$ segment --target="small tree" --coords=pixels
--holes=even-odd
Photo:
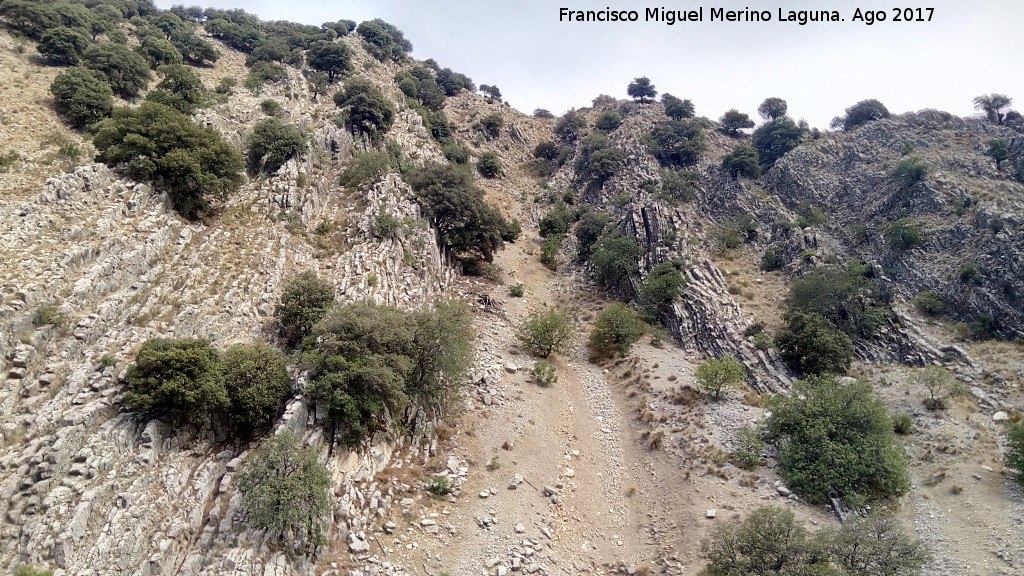
[[[888,179],[890,186],[894,191],[901,192],[905,192],[918,183],[923,181],[927,175],[928,171],[928,165],[918,158],[905,158],[898,163],[888,174]]]
[[[286,161],[300,153],[306,146],[306,135],[296,126],[287,124],[276,118],[268,118],[258,122],[248,140],[247,155],[247,164],[250,175],[256,175],[262,173],[271,174],[277,171]]]
[[[497,86],[485,85],[479,85],[479,91],[483,93],[490,98],[491,98],[500,102],[502,101],[502,95],[500,90]]]
[[[207,93],[198,74],[190,67],[180,64],[161,66],[158,72],[164,77],[146,97],[147,100],[165,105],[187,115],[191,115],[195,110],[206,103]]]
[[[754,511],[741,522],[726,523],[716,527],[702,543],[702,552],[709,562],[705,570],[706,576],[782,576],[812,573],[810,567],[816,565],[827,569],[827,559],[821,558],[811,544],[806,529],[796,522],[793,511],[784,508],[764,507]]]
[[[129,391],[124,396],[125,405],[133,411],[146,412],[153,410],[170,412],[173,416],[200,421],[210,413],[228,407],[230,400],[224,384],[223,369],[219,354],[206,339],[170,339],[154,338],[145,342],[125,375]]]
[[[656,125],[649,136],[644,139],[644,143],[648,145],[651,153],[659,162],[663,166],[669,168],[680,168],[695,164],[706,147],[705,138],[700,124],[692,120],[687,121],[670,121]]]
[[[628,85],[627,94],[632,98],[642,103],[646,103],[648,99],[652,99],[657,96],[657,92],[648,77],[638,77]]]
[[[1018,423],[1010,426],[1006,432],[1006,442],[1007,446],[1005,456],[1005,460],[1006,466],[1017,471],[1017,481],[1024,486],[1024,423]]]
[[[768,169],[784,155],[798,146],[805,132],[787,116],[780,116],[761,125],[752,134],[752,144],[757,151],[760,162]]]
[[[885,237],[888,243],[896,250],[907,250],[919,246],[923,243],[922,233],[912,218],[902,218],[892,223],[885,231]]]
[[[54,98],[54,107],[57,114],[74,127],[83,128],[110,116],[113,110],[113,96],[109,84],[95,73],[84,68],[79,67],[69,69],[57,75],[49,89]]]
[[[753,120],[746,114],[742,113],[735,109],[729,109],[720,119],[724,133],[733,137],[739,136],[741,129],[753,128],[755,124]]]
[[[1008,142],[1004,139],[994,139],[990,141],[987,154],[996,161],[997,167],[999,171],[1001,163],[1009,158]]]
[[[911,381],[914,385],[922,387],[927,391],[928,397],[923,401],[926,408],[933,411],[946,409],[949,400],[969,394],[969,390],[963,383],[956,379],[950,371],[943,367],[933,365],[916,370],[911,377]]]
[[[314,271],[306,271],[296,276],[285,285],[280,302],[276,308],[275,313],[286,337],[293,345],[312,333],[313,326],[323,318],[329,308],[335,301],[335,290],[333,285],[317,276]]]
[[[695,375],[701,390],[707,394],[711,395],[714,400],[720,399],[722,392],[725,388],[735,386],[743,381],[745,372],[744,366],[732,357],[710,359],[704,362],[697,368]]]
[[[328,517],[331,507],[328,491],[331,481],[327,469],[320,463],[317,452],[312,448],[302,446],[289,429],[262,441],[240,477],[238,485],[251,525],[283,540],[291,535],[311,547],[324,544]]]
[[[368,135],[373,141],[380,141],[393,123],[396,112],[394,107],[374,85],[367,80],[359,79],[351,79],[345,83],[345,89],[336,93],[332,96],[335,103],[338,107],[347,109],[347,123],[350,129],[356,132]]]
[[[695,109],[693,103],[687,99],[680,99],[670,94],[666,93],[662,95],[661,100],[664,106],[665,112],[668,116],[674,120],[681,120],[694,117],[695,113]]]
[[[641,251],[639,244],[633,239],[622,235],[617,229],[609,233],[605,233],[594,245],[589,261],[594,267],[599,281],[607,288],[620,290],[624,288],[629,279],[629,275],[637,271],[637,264]]]
[[[82,54],[90,44],[89,38],[85,34],[75,29],[61,26],[47,30],[42,34],[37,49],[43,56],[48,63],[59,66],[70,66],[78,63]]]
[[[786,115],[788,108],[787,102],[783,99],[776,97],[769,97],[760,104],[758,108],[758,112],[761,117],[767,121],[775,120]]]
[[[785,318],[788,326],[775,337],[775,344],[782,359],[790,369],[803,374],[819,374],[826,373],[841,374],[846,372],[853,357],[854,348],[849,336],[839,329],[827,319],[815,313],[805,313],[792,310],[787,312]]]
[[[623,356],[628,355],[630,347],[645,333],[645,326],[643,322],[635,312],[623,303],[615,302],[606,307],[599,312],[595,321],[594,327],[589,338],[592,360],[614,357],[617,354]]]
[[[83,63],[87,68],[101,72],[105,75],[114,93],[126,99],[133,99],[146,87],[151,78],[148,62],[142,56],[123,45],[111,42],[90,45],[84,52],[82,57]]]
[[[306,57],[309,65],[314,70],[327,73],[327,83],[333,83],[337,77],[352,69],[351,55],[347,46],[339,42],[317,41],[311,45]]]
[[[723,157],[721,168],[731,176],[735,177],[741,174],[750,178],[755,178],[759,177],[761,172],[757,152],[754,148],[746,145],[741,145]]]
[[[502,163],[498,155],[493,152],[486,152],[481,155],[477,163],[477,170],[484,178],[494,178],[500,175],[502,171]]]
[[[846,115],[840,120],[843,131],[850,131],[857,127],[872,121],[888,118],[890,114],[886,107],[879,101],[875,99],[867,99],[859,102],[846,110]]]
[[[1005,116],[1003,110],[1009,107],[1013,103],[1013,99],[1003,94],[991,93],[993,94],[982,95],[974,98],[973,101],[975,109],[984,111],[989,121],[1002,124]]]
[[[817,535],[816,539],[823,544],[835,564],[850,576],[917,576],[929,558],[928,549],[922,542],[912,539],[901,529],[900,522],[892,516],[882,513],[874,513],[865,518],[853,514],[839,529],[825,530]]]
[[[490,139],[499,138],[501,130],[504,126],[504,119],[499,115],[495,113],[492,113],[481,119],[477,127]]]
[[[587,126],[586,121],[583,115],[573,110],[567,112],[559,119],[552,132],[564,143],[569,144],[576,141],[583,133]]]
[[[231,415],[234,422],[245,430],[254,431],[269,428],[292,390],[292,382],[286,368],[286,359],[281,352],[265,344],[260,343],[249,345],[233,345],[224,352],[223,359],[225,384],[231,404]]]
[[[523,347],[528,353],[541,358],[546,358],[553,352],[565,352],[573,334],[572,321],[567,311],[560,309],[553,309],[532,313],[516,328],[516,334]]]

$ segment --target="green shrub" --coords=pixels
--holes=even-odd
[[[510,296],[513,297],[519,298],[523,297],[525,289],[523,283],[518,283],[510,286],[509,291]]]
[[[212,128],[199,125],[189,117],[169,107],[154,102],[143,102],[138,108],[118,108],[112,117],[96,125],[97,132],[93,140],[98,152],[97,159],[111,166],[126,165],[131,176],[140,180],[155,180],[161,183],[176,210],[186,218],[197,218],[209,211],[209,197],[223,198],[238,188],[243,180],[241,172],[243,164],[241,155]]]
[[[573,110],[564,114],[557,122],[553,130],[554,134],[564,143],[569,144],[576,141],[583,133],[587,126],[585,118],[578,112]]]
[[[82,61],[85,67],[103,73],[114,93],[125,99],[134,99],[147,86],[151,78],[148,62],[142,56],[123,45],[110,42],[89,45],[82,55]]]
[[[306,271],[292,278],[284,287],[280,302],[276,308],[275,314],[288,341],[293,345],[312,333],[313,326],[322,319],[335,300],[335,288],[330,283],[317,277],[314,271]]]
[[[746,470],[752,470],[758,467],[761,461],[761,455],[765,448],[765,443],[759,432],[755,429],[746,425],[737,432],[737,447],[728,455],[734,464],[740,468]]]
[[[809,203],[803,202],[797,206],[798,219],[796,223],[799,228],[806,228],[810,227],[823,226],[828,223],[828,216],[823,209],[818,206]]]
[[[599,282],[607,288],[621,290],[625,288],[630,274],[636,272],[641,250],[639,244],[632,238],[625,237],[615,229],[611,232],[603,234],[599,240],[595,243],[589,261],[594,266]]]
[[[248,140],[247,151],[247,163],[249,173],[254,176],[262,173],[271,174],[277,171],[285,162],[298,154],[306,147],[306,135],[296,126],[285,123],[276,118],[266,118],[256,124],[253,131]]]
[[[53,576],[53,571],[28,565],[18,565],[14,570],[14,576]]]
[[[735,359],[730,357],[725,358],[711,359],[705,361],[696,369],[695,376],[701,390],[716,400],[720,399],[724,388],[732,387],[741,383],[745,376],[745,367]]]
[[[502,240],[505,242],[514,242],[521,235],[522,229],[520,222],[516,219],[507,220],[501,231]]]
[[[573,332],[572,322],[568,312],[560,309],[554,309],[531,313],[516,329],[516,335],[525,351],[540,358],[546,358],[553,352],[562,352],[566,351],[571,339]]]
[[[549,387],[553,385],[557,382],[557,374],[554,366],[546,360],[542,360],[535,361],[532,371],[532,375],[535,381],[542,387]]]
[[[791,310],[784,315],[787,325],[775,338],[775,345],[781,358],[791,370],[802,374],[845,373],[853,359],[854,347],[850,337],[825,318],[815,313],[805,313],[795,310]]]
[[[50,91],[54,98],[54,108],[59,116],[75,128],[83,128],[110,116],[113,110],[113,94],[109,84],[96,73],[80,67],[76,67],[62,72],[57,75],[50,87]]]
[[[11,167],[20,159],[20,155],[14,150],[7,151],[9,152],[0,153],[0,174],[8,172]]]
[[[310,68],[327,74],[327,83],[333,83],[337,77],[352,69],[352,56],[347,46],[343,43],[320,40],[315,42],[310,45],[306,56],[306,60]]]
[[[560,234],[550,234],[544,238],[541,246],[540,261],[545,267],[553,271],[558,269],[558,256],[564,236]]]
[[[454,488],[450,481],[446,476],[440,475],[435,475],[427,482],[426,491],[436,498],[442,498],[454,493]]]
[[[381,61],[387,61],[402,62],[407,58],[407,54],[413,50],[412,45],[398,28],[378,18],[373,20],[360,23],[356,30],[357,34],[364,40],[367,51],[377,59]]]
[[[666,93],[661,96],[661,101],[664,106],[665,114],[674,120],[682,120],[688,118],[692,118],[695,114],[695,109],[693,103],[687,99],[680,99],[670,94]]]
[[[1009,158],[1009,150],[1007,140],[997,138],[990,141],[987,153],[992,159],[996,161],[997,167],[999,171],[1001,163]]]
[[[804,496],[812,503],[824,503],[833,491],[850,503],[899,496],[907,492],[910,486],[906,454],[896,438],[884,405],[874,394],[870,385],[861,381],[841,382],[833,376],[814,376],[796,383],[790,396],[774,396],[769,401],[770,415],[765,423],[767,438],[777,442],[779,447],[778,460],[780,471],[793,491]]]
[[[917,158],[905,158],[898,163],[890,172],[888,176],[889,183],[893,190],[900,192],[904,192],[914,185],[924,180],[928,172],[928,166],[921,160]]]
[[[886,107],[879,101],[875,99],[869,99],[861,101],[847,109],[845,117],[837,119],[838,123],[834,119],[833,123],[841,126],[844,131],[849,131],[868,122],[890,117],[890,114]]]
[[[759,177],[761,173],[758,156],[758,152],[754,148],[744,145],[740,145],[724,156],[721,165],[721,169],[733,177],[741,175],[751,178],[755,178]]]
[[[199,422],[212,412],[228,408],[230,400],[224,381],[223,366],[218,352],[212,348],[209,341],[201,339],[173,339],[153,338],[145,342],[126,374],[127,391],[124,397],[124,403],[130,410],[138,412],[166,411],[177,417]]]
[[[580,258],[585,260],[590,256],[592,247],[601,237],[609,221],[609,217],[602,212],[596,211],[584,211],[581,216],[574,232],[578,243],[578,253]]]
[[[104,354],[100,359],[100,366],[105,368],[117,365],[117,358],[110,354]]]
[[[374,225],[374,235],[379,239],[394,239],[398,237],[398,233],[402,223],[396,217],[384,212],[379,212],[375,218]]]
[[[615,357],[616,354],[624,356],[628,354],[631,347],[645,332],[645,325],[636,313],[623,303],[615,302],[602,309],[598,314],[588,341],[592,361]]]
[[[147,36],[141,40],[141,45],[134,49],[146,59],[150,67],[154,69],[164,65],[183,64],[184,60],[183,56],[179,50],[167,39],[153,36]]]
[[[699,174],[693,171],[683,170],[661,170],[661,182],[659,192],[661,197],[674,201],[683,202],[691,202],[697,198],[697,194],[695,185],[699,178]]]
[[[268,116],[279,118],[283,115],[283,107],[276,100],[270,99],[266,99],[260,102],[260,108],[263,113]]]
[[[657,321],[670,310],[685,283],[682,273],[683,263],[679,261],[662,262],[652,269],[645,277],[637,299],[646,319],[651,322]]]
[[[760,261],[760,268],[765,271],[771,271],[778,270],[784,267],[785,263],[782,257],[772,249],[766,249]]]
[[[484,117],[477,123],[475,127],[486,135],[488,139],[494,139],[499,137],[501,129],[504,127],[504,121],[502,117],[495,112]]]
[[[249,521],[253,528],[266,531],[280,540],[290,537],[311,549],[325,543],[332,501],[329,492],[331,481],[330,473],[320,462],[318,451],[302,445],[289,429],[262,440],[250,461],[239,476],[238,486]]]
[[[942,313],[945,308],[945,303],[935,291],[921,291],[914,296],[913,303],[917,310],[928,315],[937,315]]]
[[[757,151],[759,160],[766,170],[787,153],[798,146],[803,136],[804,131],[786,115],[767,122],[756,129],[752,136],[752,144]]]
[[[598,118],[595,123],[595,128],[605,133],[609,133],[617,129],[622,124],[622,115],[615,111],[604,111]]]
[[[871,337],[884,322],[889,312],[883,301],[883,295],[877,279],[868,276],[873,273],[870,267],[855,262],[843,269],[833,268],[815,270],[800,277],[792,283],[786,302],[791,309],[821,315],[851,337]]]
[[[970,394],[969,388],[961,382],[946,368],[932,365],[915,370],[910,379],[913,385],[923,387],[928,394],[923,403],[928,410],[943,410],[947,408],[949,400]]]
[[[207,104],[207,93],[197,73],[190,67],[180,64],[161,66],[158,71],[163,77],[161,81],[145,98],[149,101],[156,102],[172,108],[186,115],[191,115],[196,109]]]
[[[59,66],[72,66],[78,64],[83,53],[90,44],[89,38],[79,30],[62,26],[45,30],[41,37],[37,49],[43,56],[48,64]]]
[[[1016,471],[1018,482],[1024,485],[1024,423],[1019,422],[1010,426],[1006,432],[1006,445],[1005,462],[1007,467]]]
[[[700,124],[692,120],[674,121],[658,124],[644,141],[647,145],[651,153],[663,167],[674,168],[684,167],[695,164],[706,147],[705,138]]]
[[[885,237],[887,241],[894,249],[901,250],[907,250],[919,246],[923,243],[923,239],[922,234],[919,228],[913,220],[909,218],[902,218],[889,225],[885,232]]]
[[[755,123],[746,113],[742,113],[735,109],[730,109],[718,120],[722,125],[722,131],[729,136],[736,137],[740,135],[740,130],[754,127]]]
[[[214,90],[217,94],[226,95],[232,95],[234,87],[238,84],[236,78],[225,76],[220,79]]]
[[[481,155],[477,162],[477,170],[482,177],[489,178],[494,178],[499,176],[502,171],[502,163],[499,157],[494,152],[486,152]]]
[[[280,351],[262,343],[248,345],[239,344],[229,347],[222,355],[224,370],[224,380],[231,406],[231,416],[234,423],[242,428],[251,431],[268,429],[292,392],[292,381],[286,369],[286,359]]]
[[[392,125],[396,114],[395,108],[387,98],[369,81],[361,79],[353,79],[346,82],[344,89],[335,93],[333,99],[337,106],[347,110],[347,116],[346,125],[351,131],[369,136],[372,141],[379,142]]]
[[[367,150],[367,151],[356,154],[342,173],[340,180],[340,185],[351,188],[355,188],[375,183],[395,168],[393,159],[386,151]]]
[[[563,204],[558,204],[544,215],[539,222],[539,232],[542,237],[546,237],[556,235],[562,235],[568,232],[570,226],[575,219],[576,215],[574,211]]]
[[[912,429],[913,423],[912,417],[908,414],[904,413],[900,413],[892,415],[893,431],[897,434],[902,435],[906,435],[910,433]]]
[[[251,66],[244,82],[244,87],[254,94],[258,93],[262,86],[268,82],[278,82],[288,78],[288,72],[281,64],[274,62],[260,61]]]
[[[593,187],[599,188],[606,181],[617,173],[625,156],[624,151],[612,147],[607,137],[600,132],[590,134],[582,139],[578,147],[574,168],[579,178]]]
[[[65,328],[70,324],[70,319],[67,315],[60,311],[56,304],[50,303],[39,306],[35,312],[32,319],[33,326],[40,327],[49,325],[61,329]]]

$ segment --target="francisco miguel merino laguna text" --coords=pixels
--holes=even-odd
[[[602,10],[575,10],[568,8],[560,8],[559,22],[636,22],[640,20],[640,12],[633,10],[615,10],[607,7]],[[705,22],[705,7],[692,10],[673,10],[662,8],[647,8],[643,14],[643,21],[663,22],[669,26],[679,22]],[[837,10],[784,10],[779,7],[777,21],[795,23],[805,25],[810,22],[836,22],[845,21]],[[772,12],[768,10],[727,10],[721,7],[708,9],[710,22],[773,22]],[[934,8],[907,9],[893,9],[894,15],[893,21],[915,21],[920,22],[931,21]],[[887,15],[885,11],[862,10],[857,8],[850,20],[870,25],[877,22],[885,22]]]

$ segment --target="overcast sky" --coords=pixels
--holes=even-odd
[[[732,5],[710,1],[566,0],[295,0],[263,1],[199,0],[200,5],[245,9],[265,20],[282,19],[312,24],[341,19],[360,21],[379,17],[397,26],[414,45],[414,58],[430,59],[471,77],[477,83],[496,85],[513,106],[527,113],[543,107],[559,115],[568,109],[588,106],[599,93],[625,99],[627,85],[637,76],[648,76],[658,91],[693,100],[699,115],[715,119],[732,107],[756,116],[756,107],[765,97],[778,96],[788,101],[790,114],[822,128],[851,105],[866,98],[880,99],[893,113],[934,108],[964,116],[974,114],[971,99],[980,94],[998,92],[1016,99],[1016,109],[1024,109],[1024,76],[1019,59],[1024,50],[1024,0],[894,0],[891,4],[874,0],[750,0]],[[559,22],[560,7],[577,10],[637,10],[639,22]],[[703,11],[704,22],[679,22],[673,25],[644,20],[647,7]],[[711,22],[711,9],[770,10],[771,22]],[[838,10],[843,22],[779,22],[779,9],[785,14],[792,10]],[[893,3],[912,8],[935,8],[930,22],[894,22]],[[871,25],[852,21],[857,8],[884,9],[888,20]],[[156,1],[163,8],[183,2]]]

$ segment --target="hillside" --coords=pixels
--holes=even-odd
[[[765,504],[791,510],[812,535],[841,529],[838,520],[893,513],[901,534],[929,552],[922,568],[904,573],[940,576],[1015,574],[1024,562],[1024,492],[1004,460],[1024,408],[1022,241],[1024,129],[1018,118],[958,118],[933,110],[879,118],[825,132],[798,126],[783,113],[760,124],[790,129],[777,159],[767,161],[761,137],[641,94],[629,100],[604,96],[559,118],[521,114],[486,87],[432,61],[413,61],[403,34],[384,22],[335,22],[316,27],[262,21],[241,11],[157,10],[147,2],[48,3],[0,1],[0,204],[0,566],[12,573],[242,575],[699,574],[709,560],[703,546]],[[785,467],[787,439],[749,448],[753,427],[766,427],[798,381],[836,380],[847,389],[866,381],[887,439],[898,417],[910,421],[892,443],[907,471],[905,489],[878,496],[830,485],[838,511],[806,492]],[[326,474],[325,504],[287,529],[262,528],[249,490],[270,439],[290,435],[312,449],[315,469]],[[238,394],[212,399],[199,383],[228,378],[231,349],[266,344],[287,369],[285,391],[263,405],[267,426],[242,427]],[[111,109],[51,92],[60,75],[81,71],[73,95],[111,88],[117,76],[100,54],[116,45],[150,59],[137,96],[110,95]],[[567,310],[571,337],[548,357],[557,381],[543,386],[522,326],[548,310]],[[144,378],[145,356],[161,339],[198,339],[216,350],[210,374],[191,356]],[[627,340],[622,353],[587,342],[617,301],[645,319],[644,336]],[[294,288],[308,271],[334,300],[305,325],[288,324],[288,298],[312,309],[313,288]],[[740,375],[716,399],[705,383],[708,359],[738,361]],[[145,405],[138,397],[164,369],[171,392]],[[928,398],[925,366],[942,367],[949,380]],[[256,386],[272,369],[261,363],[234,386]],[[466,305],[470,340],[459,342],[458,303]],[[799,333],[794,317],[820,319],[818,334]],[[276,511],[304,506],[294,484]],[[882,574],[843,567],[836,556],[835,574]],[[72,127],[84,108],[99,122]],[[1005,143],[1005,160],[993,161],[992,142]],[[457,357],[463,345],[473,359],[464,372]],[[54,65],[57,57],[80,59],[83,66]],[[324,541],[303,529],[323,525]]]

